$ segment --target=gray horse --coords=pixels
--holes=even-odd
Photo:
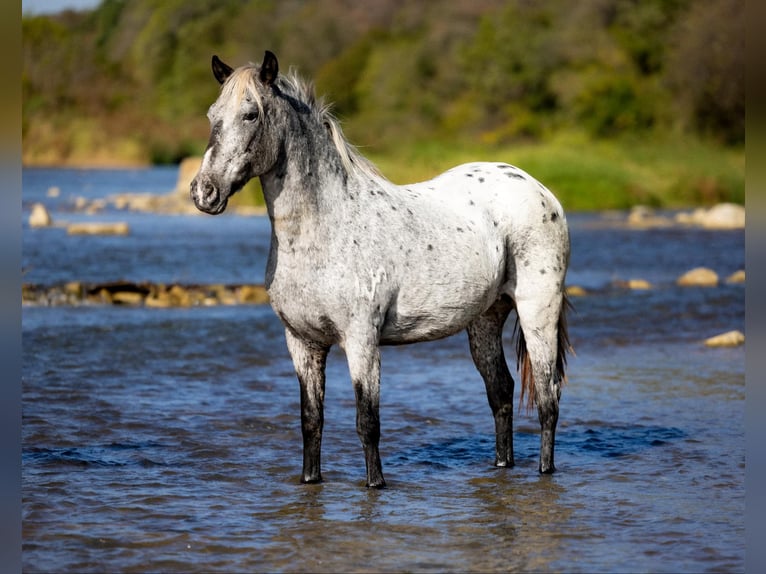
[[[356,399],[356,427],[365,453],[367,487],[385,487],[379,452],[380,346],[434,340],[467,330],[472,358],[484,381],[496,429],[495,465],[503,468],[514,464],[512,427],[514,383],[504,358],[502,328],[511,310],[517,313],[517,357],[520,365],[521,403],[526,392],[529,408],[536,402],[541,428],[540,473],[554,472],[554,443],[568,344],[564,283],[569,257],[569,233],[563,208],[551,192],[524,171],[504,163],[474,163],[458,166],[426,182],[400,186],[387,180],[347,142],[327,106],[316,100],[312,85],[292,74],[280,75],[275,55],[267,51],[261,65],[232,68],[213,55],[212,72],[222,86],[217,101],[209,108],[210,138],[199,172],[191,184],[191,197],[199,210],[215,215],[224,211],[229,197],[253,177],[259,176],[273,230],[265,280],[273,308],[284,325],[287,344],[300,384],[304,483],[321,482],[320,460],[326,359],[331,345],[338,344],[345,350]]]

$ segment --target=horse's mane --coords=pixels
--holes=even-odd
[[[320,124],[325,127],[348,175],[357,175],[375,179],[383,177],[375,165],[362,155],[346,138],[337,119],[332,112],[332,104],[325,103],[324,98],[317,98],[313,82],[303,79],[293,67],[285,74],[279,74],[275,85],[281,93],[296,100],[306,106]],[[252,64],[237,68],[221,88],[221,95],[238,105],[244,97],[251,98],[257,105],[262,116],[263,113],[262,99],[255,82],[260,67]]]

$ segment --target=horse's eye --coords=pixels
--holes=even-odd
[[[256,120],[258,116],[257,112],[248,112],[243,116],[244,120],[248,122],[252,122]]]

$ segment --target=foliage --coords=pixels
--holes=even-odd
[[[284,67],[297,66],[332,101],[349,137],[369,152],[380,155],[421,146],[421,142],[449,142],[458,148],[498,148],[549,144],[561,134],[582,133],[591,146],[603,141],[659,141],[672,137],[741,149],[744,142],[744,0],[589,0],[432,0],[422,3],[388,0],[358,2],[348,0],[104,0],[94,11],[22,17],[23,154],[25,162],[173,162],[204,149],[209,129],[204,113],[219,89],[210,72],[210,56],[215,53],[234,66],[259,60],[265,48],[277,52]],[[679,197],[695,196],[679,187]]]

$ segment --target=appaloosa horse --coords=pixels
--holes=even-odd
[[[315,98],[313,87],[293,74],[280,75],[276,57],[267,50],[262,64],[231,68],[213,55],[212,72],[222,86],[217,101],[209,108],[210,138],[199,172],[191,184],[191,196],[198,209],[213,215],[225,211],[228,198],[252,178],[259,176],[273,230],[265,280],[273,309],[284,324],[287,344],[300,383],[303,444],[302,483],[319,482],[326,358],[332,345],[338,344],[345,350],[356,399],[356,426],[365,454],[368,487],[385,486],[379,453],[380,346],[434,340],[467,330],[472,358],[484,381],[496,429],[495,465],[502,467],[514,464],[512,427],[514,383],[503,355],[502,328],[511,310],[516,310],[522,403],[526,392],[529,407],[536,402],[541,428],[540,473],[554,472],[554,443],[568,342],[565,314],[567,303],[564,286],[570,251],[569,232],[563,208],[551,192],[527,173],[506,163],[474,163],[458,166],[428,181],[400,186],[387,180],[347,142],[327,106]]]

